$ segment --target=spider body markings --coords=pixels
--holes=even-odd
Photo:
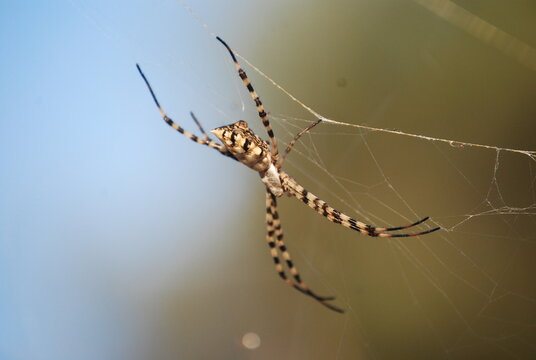
[[[222,145],[211,139],[193,113],[189,113],[203,135],[203,139],[186,130],[169,118],[159,103],[148,81],[140,67],[136,65],[139,72],[146,84],[157,107],[164,121],[174,129],[196,143],[210,147],[224,155],[240,162],[258,173],[266,187],[266,213],[267,233],[266,238],[277,273],[286,283],[330,309],[340,313],[345,311],[327,302],[336,298],[319,296],[304,283],[286,247],[277,208],[277,198],[285,194],[295,197],[332,222],[372,237],[407,237],[418,236],[438,231],[439,227],[415,233],[393,233],[389,232],[410,228],[426,221],[429,217],[424,218],[412,224],[395,227],[376,227],[357,220],[335,209],[303,187],[289,175],[281,169],[284,159],[301,136],[320,123],[322,119],[317,120],[298,133],[287,147],[283,156],[279,157],[277,142],[262,103],[245,72],[239,64],[233,51],[221,38],[217,38],[229,52],[239,75],[255,103],[260,118],[267,132],[270,142],[266,142],[254,133],[245,121],[238,121],[232,124],[216,128],[210,132],[220,140]]]
[[[282,196],[284,192],[280,177],[271,153],[269,145],[252,131],[246,121],[239,121],[232,124],[217,128],[211,131],[225,146],[230,153],[239,161],[259,173],[263,182],[268,188],[271,193],[277,196]]]

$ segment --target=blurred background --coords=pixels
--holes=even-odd
[[[191,1],[192,13],[178,1],[44,1],[0,2],[0,359],[354,359],[528,359],[536,357],[536,235],[536,154],[513,152],[502,149],[536,150],[536,5],[532,2],[421,0],[387,1]],[[315,111],[341,124],[320,124],[297,145],[284,167],[304,186],[343,212],[375,225],[402,225],[430,215],[432,220],[418,229],[440,226],[445,229],[424,237],[395,240],[368,238],[328,222],[295,199],[281,198],[279,208],[288,247],[305,281],[319,294],[337,296],[336,304],[347,311],[338,315],[286,286],[277,276],[265,242],[264,191],[256,173],[172,131],[161,119],[134,65],[140,63],[168,115],[189,130],[197,130],[188,113],[193,111],[207,130],[244,118],[264,138],[255,109],[228,56],[210,32],[219,34],[240,54]],[[242,61],[270,115],[281,148],[301,129],[315,118]],[[427,140],[356,128],[351,123],[497,147],[488,149]]]

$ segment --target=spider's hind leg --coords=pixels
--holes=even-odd
[[[324,216],[330,221],[372,237],[410,237],[419,236],[431,233],[441,229],[439,226],[431,229],[420,232],[412,233],[392,234],[387,232],[410,228],[422,223],[430,218],[426,217],[418,221],[408,225],[395,227],[377,227],[366,224],[351,217],[332,207],[324,201],[313,194],[297,183],[294,179],[284,172],[279,171],[284,190],[300,200],[318,213]]]
[[[275,266],[277,273],[286,283],[302,293],[313,298],[328,308],[339,313],[343,313],[343,310],[327,302],[336,299],[332,296],[320,296],[315,293],[303,282],[299,273],[292,260],[283,240],[283,233],[277,209],[276,197],[267,190],[266,193],[266,208],[267,230],[267,240]],[[284,265],[281,263],[280,254],[294,280],[289,278],[285,272]]]

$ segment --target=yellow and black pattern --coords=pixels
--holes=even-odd
[[[184,135],[191,140],[199,144],[205,145],[216,150],[225,155],[234,159],[234,156],[229,152],[225,146],[221,145],[210,139],[195,116],[192,112],[190,114],[193,119],[204,135],[204,140],[186,130],[173,121],[171,118],[169,118],[159,103],[150,84],[138,64],[136,64],[137,69],[145,82],[158,109],[163,119],[167,124],[180,133]]]
[[[278,154],[278,150],[277,143],[266,112],[260,99],[253,87],[250,81],[245,72],[240,65],[237,60],[235,55],[227,43],[218,36],[217,39],[219,41],[225,46],[231,56],[240,77],[247,88],[249,92],[255,103],[258,113],[270,139],[271,145],[271,156],[277,164]]]
[[[232,124],[216,128],[211,131],[225,146],[230,153],[239,161],[258,172],[263,173],[271,166],[272,160],[269,146],[261,138],[254,134],[245,121],[239,121]]]
[[[316,294],[303,282],[297,269],[295,266],[283,240],[284,237],[277,209],[277,202],[276,197],[267,190],[266,193],[266,212],[267,232],[266,239],[270,249],[271,255],[275,265],[275,268],[280,277],[289,285],[293,287],[302,293],[311,297],[330,309],[340,313],[345,311],[327,302],[336,299],[333,297],[324,297]],[[288,277],[285,271],[285,265],[292,276],[293,280]],[[280,254],[283,259],[285,264],[281,262]]]
[[[324,216],[330,221],[372,237],[407,237],[418,236],[430,233],[441,229],[438,227],[421,232],[414,233],[392,234],[386,232],[400,230],[410,228],[426,221],[430,217],[426,217],[414,223],[408,225],[396,227],[377,227],[366,224],[355,219],[335,209],[297,183],[294,179],[284,172],[280,171],[280,177],[285,191],[300,200],[320,214]]]
[[[424,235],[439,230],[439,227],[415,233],[389,233],[405,229],[421,224],[430,218],[426,217],[412,224],[396,227],[377,227],[366,224],[338,211],[300,185],[291,177],[280,169],[283,161],[299,138],[320,123],[322,119],[317,120],[298,133],[287,147],[283,157],[279,160],[277,145],[272,129],[261,101],[254,90],[244,70],[240,67],[234,54],[230,48],[221,38],[217,38],[229,52],[240,76],[255,102],[258,112],[270,139],[271,146],[253,132],[245,121],[239,121],[229,125],[217,128],[211,131],[223,144],[219,144],[211,139],[193,113],[189,113],[202,134],[203,139],[187,131],[173,121],[166,114],[160,105],[148,81],[138,65],[138,70],[146,84],[157,107],[164,121],[174,129],[196,143],[207,146],[218,151],[222,154],[240,162],[259,173],[262,181],[266,186],[266,211],[267,233],[266,237],[277,272],[286,283],[304,294],[313,298],[320,303],[333,311],[342,313],[343,310],[329,303],[335,297],[325,297],[317,295],[303,282],[297,269],[284,243],[280,219],[277,210],[277,197],[287,194],[295,197],[320,214],[324,216],[330,221],[368,236],[385,238],[394,237],[407,237]]]

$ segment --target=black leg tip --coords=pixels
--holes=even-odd
[[[237,60],[232,50],[231,49],[223,39],[218,36],[216,36],[216,39],[222,43],[226,48],[230,54],[232,58],[235,63],[237,62]]]
[[[216,39],[220,42],[226,47],[229,48],[227,44],[221,37],[217,36],[216,35]]]

